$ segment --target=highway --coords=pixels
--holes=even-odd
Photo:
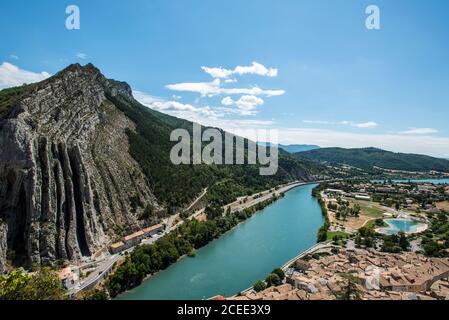
[[[70,290],[68,294],[71,296],[76,295],[78,292],[91,289],[108,275],[112,270],[117,262],[122,258],[133,251],[136,247],[133,247],[119,254],[107,255],[101,260],[91,262],[87,263],[90,265],[98,262],[98,266],[81,282],[79,286]],[[163,220],[162,223],[166,225],[166,230],[160,235],[156,235],[150,238],[142,240],[141,244],[152,244],[160,238],[178,228],[185,221],[181,221],[175,225],[173,225],[180,215],[182,213],[178,213]],[[181,212],[185,212],[189,210],[203,198],[206,194],[208,189],[206,187],[201,194],[184,210]],[[192,216],[196,216],[205,210],[201,209]]]
[[[108,255],[101,260],[88,263],[98,263],[98,267],[84,279],[79,286],[69,291],[69,295],[73,296],[81,291],[92,289],[111,272],[117,262],[122,258],[133,251],[136,247],[133,247],[119,254]],[[270,199],[274,192],[277,196],[296,187],[307,184],[304,182],[294,182],[289,184],[280,186],[276,191],[267,190],[248,197],[242,197],[230,204],[223,207],[225,213],[230,206],[231,209],[231,214],[251,207],[259,203]],[[163,220],[162,223],[166,225],[166,228],[162,234],[143,240],[141,244],[152,244],[160,238],[175,230],[186,221],[182,220],[175,224],[181,214],[181,212]],[[190,210],[202,198],[206,195],[208,189],[206,188],[183,212]],[[204,213],[204,208],[197,211],[186,220],[191,220]],[[248,202],[244,202],[246,198]]]

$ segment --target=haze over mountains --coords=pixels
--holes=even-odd
[[[267,142],[259,142],[259,144],[267,146],[276,146],[288,152],[289,153],[295,153],[313,150],[318,149],[320,149],[320,146],[316,145],[300,144],[291,144],[287,145],[283,144],[274,144]]]
[[[332,148],[321,148],[323,149],[313,150],[294,154],[297,159],[308,159],[322,163],[335,164],[343,164],[352,166],[366,170],[371,170],[375,167],[392,170],[415,171],[428,171],[449,172],[449,161],[445,159],[436,158],[424,155],[396,153],[376,148],[362,148],[354,149]]]

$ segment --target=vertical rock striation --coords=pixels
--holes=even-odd
[[[160,209],[139,166],[129,154],[126,130],[134,130],[134,124],[109,101],[105,96],[120,94],[133,100],[129,85],[106,79],[94,66],[72,65],[48,80],[32,86],[12,107],[8,114],[0,122],[0,270],[4,269],[8,253],[15,264],[28,266],[32,263],[50,264],[59,259],[78,261],[83,257],[91,256],[117,235],[117,229],[132,230],[143,226],[144,222],[139,220],[139,216],[145,208],[130,209],[130,199],[138,197],[140,203]]]

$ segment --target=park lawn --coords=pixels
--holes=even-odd
[[[384,222],[383,221],[383,225],[377,225],[376,223],[376,219],[372,219],[374,220],[371,220],[366,223],[365,227],[369,229],[373,229],[385,227],[388,227],[388,224]]]
[[[382,218],[383,216],[384,210],[378,207],[379,206],[375,203],[370,201],[352,200],[353,203],[356,203],[360,205],[361,209],[361,214],[367,216],[374,218]]]
[[[328,232],[327,235],[327,241],[332,241],[335,236],[338,236],[343,239],[346,239],[350,237],[350,234],[343,232],[340,231],[336,232]]]

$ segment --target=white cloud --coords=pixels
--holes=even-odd
[[[237,79],[225,79],[224,82],[227,83],[236,83],[237,81]]]
[[[168,101],[145,93],[140,91],[133,91],[133,94],[136,100],[142,104],[152,109],[174,115],[178,117],[186,119],[191,120],[199,116],[213,119],[217,119],[223,117],[226,113],[222,110],[216,110],[208,106],[202,107],[194,106],[190,104],[184,104],[177,101]]]
[[[410,128],[409,130],[400,132],[400,134],[409,135],[422,135],[433,134],[438,133],[438,130],[431,128]]]
[[[50,77],[51,75],[47,72],[36,73],[34,72],[24,70],[14,65],[7,62],[0,65],[0,89],[11,87],[20,86],[24,84],[28,84],[38,82]]]
[[[251,66],[238,66],[235,68],[234,73],[241,75],[248,74],[253,74],[261,76],[274,77],[278,76],[278,69],[272,68],[268,69],[263,65],[259,63],[255,62],[253,62]]]
[[[17,55],[13,54],[12,53],[9,57],[14,60],[19,60],[19,57]]]
[[[278,74],[278,69],[274,68],[268,68],[261,64],[254,61],[251,66],[236,66],[233,70],[227,69],[220,67],[208,67],[202,66],[202,70],[210,75],[214,78],[221,78],[225,79],[230,77],[232,75],[240,75],[251,74],[261,76],[272,77],[276,77]]]
[[[211,82],[185,83],[170,84],[166,86],[166,88],[173,91],[184,92],[191,92],[198,93],[204,97],[211,97],[219,95],[242,95],[265,96],[270,97],[282,95],[286,93],[285,90],[265,90],[258,87],[257,86],[249,88],[225,88],[221,87],[221,83],[220,79],[216,79]]]
[[[189,83],[185,83],[171,84],[166,86],[169,90],[181,92],[193,92],[201,94],[201,96],[214,96],[220,94],[220,83],[221,83],[219,79],[215,79],[214,81],[210,82]]]
[[[255,96],[251,96],[245,95],[240,98],[236,103],[237,106],[241,112],[242,115],[254,115],[256,112],[256,107],[264,104],[264,100]]]
[[[262,89],[256,86],[255,87],[249,88],[233,88],[231,89],[223,88],[220,90],[220,94],[238,95],[240,94],[258,96],[262,96],[271,97],[284,95],[287,92],[284,90],[268,90]]]
[[[378,127],[378,124],[376,122],[370,121],[371,122],[359,123],[354,123],[350,125],[360,128],[365,128],[370,129]]]
[[[229,96],[224,98],[221,102],[223,105],[228,106],[236,105],[238,109],[234,111],[234,112],[239,114],[245,116],[255,115],[257,113],[256,108],[259,106],[264,104],[264,100],[258,97],[250,95],[245,95],[239,98],[239,100],[235,101],[230,97]]]
[[[226,106],[230,106],[234,104],[234,100],[230,97],[228,97],[230,96],[226,97],[223,99],[222,99],[221,103]]]
[[[144,93],[140,91],[133,91],[133,95],[138,102],[152,109],[172,115],[184,119],[200,123],[204,125],[217,127],[221,128],[233,124],[242,127],[267,126],[275,123],[271,120],[250,120],[226,118],[226,116],[235,115],[243,116],[244,115],[254,115],[255,111],[252,106],[263,104],[263,100],[256,97],[243,97],[235,102],[229,97],[231,105],[236,105],[238,108],[202,106],[197,106],[189,104],[184,104],[177,101],[170,101]]]
[[[223,129],[231,133],[239,134],[236,132],[241,132],[250,129],[269,129],[275,124],[274,120],[266,120],[244,119],[225,119],[213,120],[205,119],[207,120],[197,121],[204,125],[216,127]]]
[[[88,58],[88,55],[84,53],[78,53],[76,56],[77,58],[82,59],[84,60]]]
[[[211,68],[203,66],[204,67],[201,67],[202,70],[210,75],[214,78],[227,78],[233,74],[233,72],[232,70],[228,70],[220,67],[215,67]]]
[[[333,121],[313,120],[304,120],[303,123],[311,124],[328,125],[339,125],[350,126],[365,129],[371,129],[375,128],[379,126],[379,124],[373,121],[365,122],[345,121]]]

